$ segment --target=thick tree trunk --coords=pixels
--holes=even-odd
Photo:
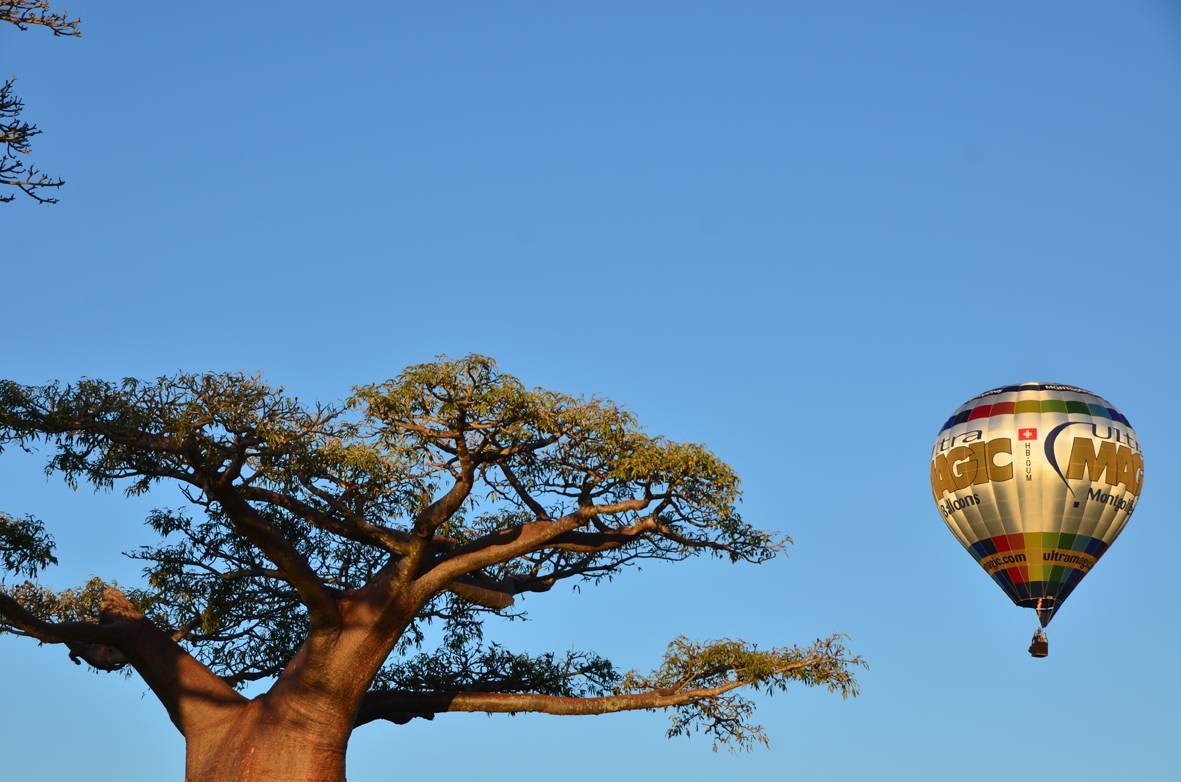
[[[404,630],[420,601],[382,618],[370,604],[341,601],[344,628],[326,645],[314,650],[313,638],[303,646],[268,692],[252,700],[228,705],[206,699],[193,704],[194,713],[181,729],[186,739],[186,782],[344,782],[346,745],[356,722],[358,708],[372,680],[396,640]]]
[[[333,712],[319,711],[315,713],[264,696],[243,706],[235,717],[192,733],[186,737],[186,782],[344,782],[346,745],[351,729],[348,718]]]

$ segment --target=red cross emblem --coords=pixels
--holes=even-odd
[[[1033,440],[1037,439],[1037,428],[1023,428],[1019,430],[1019,441]]]

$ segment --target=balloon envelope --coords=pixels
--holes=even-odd
[[[1104,399],[1081,388],[1059,384],[1027,383],[988,390],[960,406],[941,428],[933,449],[929,475],[935,502],[949,529],[980,565],[1018,606],[1035,609],[1044,627],[1057,610],[1121,532],[1139,501],[1142,487],[1144,463],[1139,441],[1126,417]]]

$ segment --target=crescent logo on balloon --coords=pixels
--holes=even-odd
[[[932,452],[930,475],[933,496],[947,527],[1016,605],[1035,609],[1043,628],[1122,531],[1138,503],[1142,491],[1144,463],[1139,441],[1126,417],[1104,399],[1084,389],[1062,384],[1027,383],[991,389],[961,405],[940,430]]]
[[[1074,496],[1074,491],[1070,488],[1069,483],[1059,466],[1056,457],[1054,449],[1054,445],[1059,434],[1068,427],[1078,425],[1084,425],[1086,422],[1076,421],[1062,424],[1054,428],[1047,436],[1045,446],[1045,452],[1046,458],[1052,468]]]

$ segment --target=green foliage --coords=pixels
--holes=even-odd
[[[745,524],[735,507],[740,497],[739,479],[730,467],[701,445],[672,442],[644,433],[631,413],[605,400],[580,398],[542,389],[528,390],[517,378],[499,371],[491,358],[471,356],[457,361],[444,360],[411,367],[384,384],[359,387],[350,402],[365,415],[362,428],[405,462],[414,462],[422,473],[454,475],[463,458],[475,463],[493,509],[465,529],[449,530],[453,534],[486,530],[509,521],[536,517],[537,508],[524,501],[504,470],[507,466],[523,491],[554,519],[583,505],[618,503],[646,496],[657,501],[661,520],[673,528],[665,540],[679,543],[683,549],[758,562],[775,555],[787,541]],[[624,511],[614,515],[618,528],[644,514]],[[657,556],[664,559],[671,551],[664,548]]]
[[[43,523],[31,516],[16,518],[0,512],[0,568],[5,571],[34,577],[39,570],[57,562],[53,553],[54,543],[53,538],[45,531]]]
[[[692,735],[696,731],[710,735],[715,752],[723,744],[732,750],[749,750],[758,745],[768,746],[768,739],[762,727],[751,722],[756,705],[738,689],[761,691],[767,695],[786,691],[793,681],[808,686],[821,686],[846,698],[858,695],[859,689],[852,669],[865,666],[864,659],[850,653],[838,635],[816,641],[809,647],[782,647],[764,651],[744,641],[725,639],[709,643],[696,643],[682,637],[670,643],[660,667],[648,674],[630,672],[622,677],[615,688],[617,693],[701,691],[708,694],[673,709],[668,737]]]
[[[99,488],[111,488],[116,480],[128,479],[127,493],[138,495],[165,477],[187,483],[195,477],[188,454],[199,453],[204,464],[243,468],[247,459],[253,480],[279,485],[289,482],[299,469],[316,460],[318,449],[342,431],[332,425],[340,411],[319,406],[306,410],[297,402],[254,378],[236,373],[195,375],[183,374],[150,382],[129,378],[119,383],[89,379],[66,385],[22,386],[7,380],[0,383],[0,446],[11,443],[24,447],[44,441],[57,451],[47,464],[47,472],[60,472],[73,487],[81,477]]]
[[[4,589],[4,593],[11,597],[36,616],[44,620],[59,622],[98,622],[103,589],[108,585],[100,578],[92,578],[80,587],[55,591],[28,580]],[[13,628],[0,625],[4,629],[10,632],[15,632]]]
[[[145,612],[160,626],[182,630],[191,653],[214,671],[238,685],[275,675],[295,652],[306,637],[308,626],[306,610],[295,591],[267,559],[226,521],[217,508],[209,508],[205,518],[197,522],[184,512],[158,509],[149,515],[148,524],[173,542],[139,549],[127,555],[148,563],[144,570],[150,596]],[[351,578],[354,585],[364,576],[353,573],[348,555],[336,551],[349,545],[288,517],[273,513],[275,523],[289,531],[301,551],[326,569],[337,565],[337,580]],[[372,556],[365,572],[373,572]]]

